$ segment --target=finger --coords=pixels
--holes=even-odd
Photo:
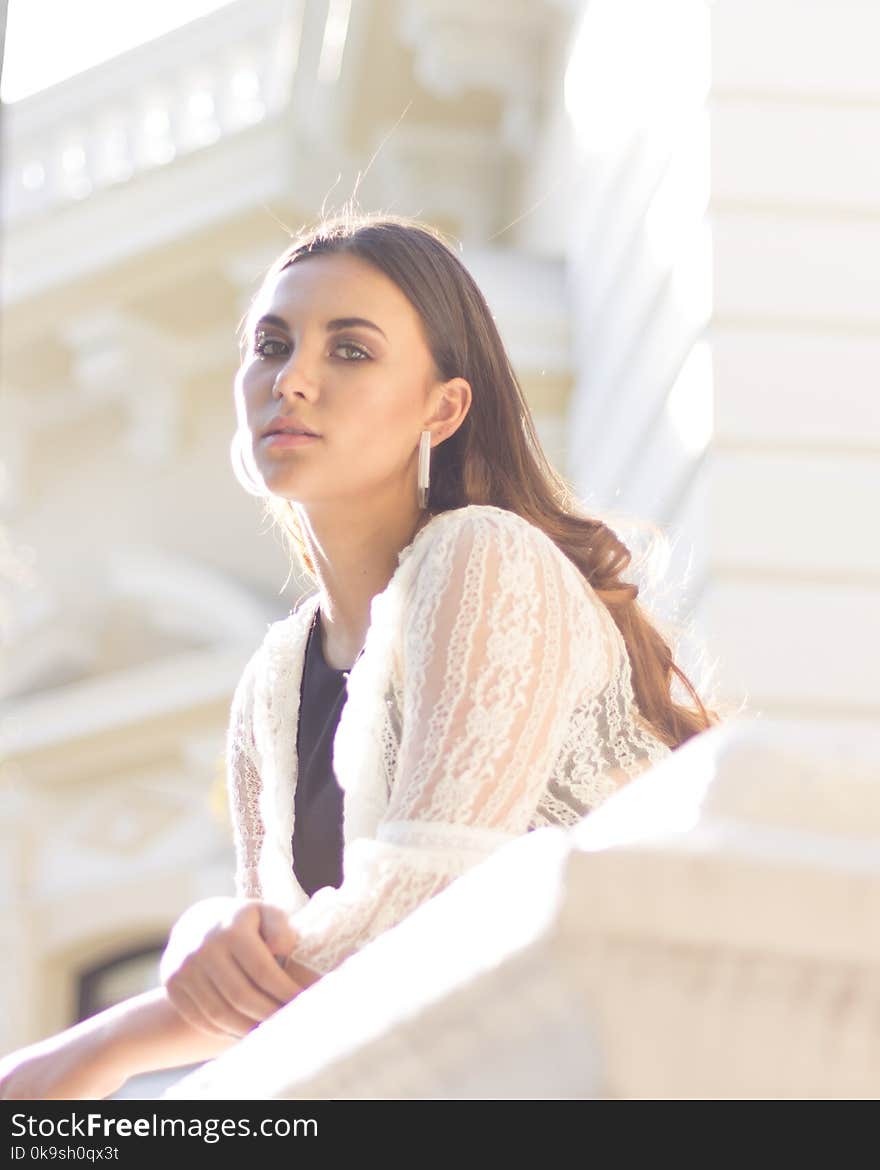
[[[207,998],[207,1003],[202,1005],[212,1022],[236,1035],[245,1035],[260,1023],[265,1017],[252,1015],[248,1012],[241,1012],[236,1005],[236,1000],[241,999],[247,982],[237,965],[231,958],[225,956],[220,961],[205,969],[203,973],[213,993]],[[272,1010],[277,1010],[277,1004]]]
[[[244,935],[233,940],[229,950],[256,988],[276,1001],[276,1005],[288,1003],[302,988],[282,967],[263,939],[256,935]]]
[[[320,973],[306,966],[292,957],[292,955],[285,959],[283,965],[285,972],[291,976],[299,986],[303,990],[309,987],[322,978]]]
[[[243,968],[233,950],[214,964],[207,973],[223,998],[233,1009],[251,1020],[252,1025],[261,1022],[277,1011],[283,1004],[274,997],[265,993],[252,981],[247,970]]]
[[[289,914],[281,907],[268,903],[263,903],[260,907],[259,927],[258,931],[274,955],[288,954],[299,942],[299,933],[292,922]]]
[[[201,968],[189,967],[185,984],[177,989],[187,993],[195,1008],[209,1029],[213,1029],[213,1034],[233,1035],[237,1037],[243,1036],[255,1026],[255,1021],[239,1014],[232,1006],[227,1003],[211,977],[211,972]]]
[[[211,1036],[229,1035],[228,1033],[212,1024],[191,994],[180,987],[170,982],[165,985],[167,997],[179,1015],[192,1027],[196,1030]]]

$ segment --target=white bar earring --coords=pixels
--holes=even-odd
[[[418,502],[421,509],[427,509],[429,491],[430,471],[431,434],[430,430],[423,430],[420,437],[418,473]]]

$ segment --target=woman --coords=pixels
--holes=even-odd
[[[160,967],[162,985],[0,1061],[3,1096],[92,1097],[111,1094],[133,1073],[197,1062],[217,1055],[315,981],[513,837],[545,824],[573,825],[616,788],[716,721],[675,663],[667,643],[636,602],[637,586],[621,581],[631,556],[608,526],[573,509],[567,487],[546,461],[489,308],[469,273],[438,234],[410,219],[345,214],[300,237],[271,267],[248,315],[235,394],[239,428],[233,444],[243,485],[265,499],[318,588],[285,619],[274,623],[246,666],[233,698],[228,737],[228,781],[236,844],[236,898],[212,898],[191,908],[174,927]],[[675,674],[688,688],[697,709],[675,703],[669,690]]]

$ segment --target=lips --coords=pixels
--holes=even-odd
[[[317,433],[312,431],[301,424],[288,424],[276,423],[269,426],[263,433],[264,438],[274,434],[296,434],[305,435],[313,437],[320,437]]]

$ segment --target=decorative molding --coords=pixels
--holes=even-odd
[[[125,729],[130,739],[131,752],[137,751],[135,725],[168,721],[183,710],[228,702],[253,645],[235,651],[230,649],[194,650],[166,657],[105,676],[81,680],[68,686],[7,703],[0,724],[0,741],[3,753],[10,756],[61,747],[73,739],[83,740]]]
[[[140,601],[149,620],[155,629],[190,643],[197,641],[220,647],[234,647],[259,642],[271,617],[265,606],[238,585],[214,570],[193,560],[169,554],[159,548],[128,544],[113,546],[109,554],[107,584],[109,597],[124,597]]]
[[[128,313],[106,308],[61,323],[57,329],[72,352],[71,367],[81,399],[90,408],[117,402],[124,406],[129,418],[125,439],[130,453],[143,465],[163,464],[177,453],[180,436],[183,364],[180,349],[167,334]],[[54,404],[47,404],[47,411],[55,410]]]
[[[62,615],[55,614],[52,620],[29,632],[27,640],[20,642],[22,621],[9,639],[8,651],[11,659],[6,668],[0,691],[0,700],[72,684],[92,674],[99,662],[99,632],[93,625],[71,621],[76,616],[67,611]]]
[[[263,0],[256,4],[240,0],[137,47],[6,108],[2,135],[5,160],[3,189],[6,224],[11,224],[88,197],[108,187],[121,184],[249,128],[275,113],[287,100],[297,57],[295,52],[302,4],[283,0]]]
[[[541,49],[557,16],[546,5],[529,0],[485,0],[477,5],[470,0],[403,0],[399,7],[399,30],[402,41],[414,50],[414,74],[427,91],[441,100],[457,97],[471,90],[490,91],[503,99],[503,112],[499,135],[502,145],[523,160],[532,156],[537,134],[537,108],[543,86]]]
[[[191,813],[190,802],[185,796],[158,792],[142,781],[129,782],[121,777],[119,783],[86,792],[76,814],[64,824],[65,852],[88,852],[103,863],[118,866],[121,858],[125,859],[127,870],[137,863],[139,854],[157,846]],[[83,873],[83,859],[79,857],[73,869]],[[197,828],[205,830],[200,816]]]
[[[454,220],[464,239],[482,243],[496,226],[500,210],[505,207],[507,199],[508,159],[492,132],[468,127],[424,124],[381,125],[374,133],[371,193],[375,191],[375,200],[392,213],[401,212],[429,220]]]
[[[362,69],[371,8],[338,0],[271,0],[252,5],[241,1],[12,106],[6,122],[8,194],[6,268],[0,299],[15,304],[243,214],[274,203],[284,217],[310,213],[335,192],[358,190],[371,203],[460,225],[465,237],[484,240],[500,224],[516,182],[515,163],[532,159],[542,85],[540,44],[553,33],[560,6],[525,2],[476,6],[409,3],[403,7],[402,28],[413,41],[414,67],[434,97],[452,97],[473,85],[504,98],[501,126],[474,130],[465,116],[412,127],[395,123],[374,136],[378,154],[363,171],[370,146],[349,142],[352,120],[363,121],[363,103],[381,98],[363,90]],[[329,75],[329,45],[340,68]],[[258,112],[245,117],[236,103],[240,100]],[[144,437],[147,453],[163,440]],[[116,151],[116,163],[101,156]]]
[[[272,615],[249,592],[211,569],[154,548],[125,545],[112,547],[102,568],[89,580],[82,604],[43,591],[32,591],[15,613],[6,638],[10,660],[0,691],[0,696],[39,703],[40,692],[76,694],[76,687],[108,683],[121,676],[118,670],[106,675],[97,674],[107,636],[105,626],[118,604],[125,603],[136,612],[136,624],[151,636],[179,646],[178,653],[208,645],[218,650],[258,644]],[[138,669],[147,669],[156,662],[131,662],[134,686]]]

